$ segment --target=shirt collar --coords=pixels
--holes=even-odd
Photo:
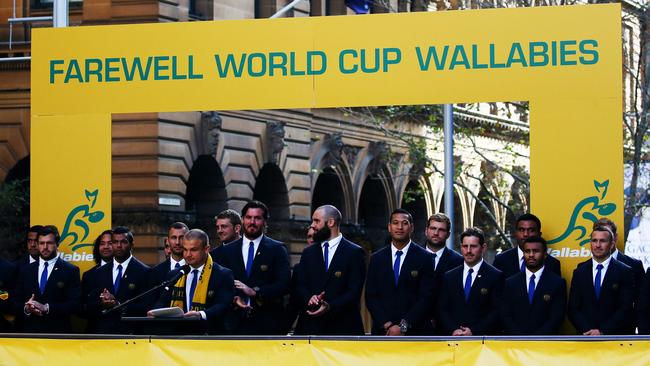
[[[618,260],[619,258],[618,259],[619,252],[617,248],[615,248],[614,253],[613,251],[610,257],[612,257]]]
[[[328,244],[328,246],[330,249],[338,245],[342,239],[342,234],[339,233],[339,235],[329,240],[327,240],[322,243],[321,242],[321,247],[323,247],[323,245],[326,241]]]
[[[411,243],[411,241],[409,241],[409,243],[401,249],[403,256],[401,257],[405,257],[410,247]],[[394,258],[398,250],[393,244],[391,241],[391,249],[392,257]]]
[[[253,242],[255,247],[257,247],[260,243],[263,237],[263,235],[261,235],[258,237],[252,240],[248,238],[244,235],[243,237],[242,235],[243,240],[243,244],[248,245],[251,241]]]
[[[174,260],[170,255],[170,267],[172,270],[175,269],[175,265],[178,263],[181,266],[185,265],[185,261],[183,257],[180,261],[178,261]]]
[[[100,267],[105,265],[106,264],[108,263],[103,259],[101,259],[100,262]]]
[[[541,277],[544,270],[544,266],[543,266],[535,272],[534,273],[532,272],[526,267],[525,271],[526,273],[526,278],[530,278],[532,274],[535,274],[536,278],[540,278]]]
[[[524,256],[524,254],[522,250],[518,245],[517,247],[518,259],[518,263],[521,264],[522,260],[522,259]]]
[[[43,266],[46,261],[48,264],[48,267],[51,268],[56,262],[58,258],[58,256],[55,256],[55,257],[49,260],[45,261],[42,257],[39,257],[39,266]]]
[[[190,268],[190,274],[194,269],[195,271],[195,269],[199,271],[199,274],[202,273],[203,269],[205,265],[205,263],[203,263],[200,267],[196,268],[194,268],[190,266],[191,270]]]
[[[604,269],[607,269],[609,264],[610,264],[612,258],[611,254],[606,260],[601,263],[599,263],[594,259],[592,257],[592,262],[593,270],[595,271],[598,264],[602,264]]]
[[[117,262],[117,261],[114,257],[113,262],[113,266],[114,270],[116,269],[118,265],[121,265],[124,271],[127,268],[130,262],[130,261],[133,257],[131,254],[126,260],[121,263]]]
[[[483,262],[483,259],[481,259],[477,264],[472,267],[470,267],[465,261],[464,264],[464,270],[467,271],[471,268],[474,269],[474,273],[478,273]]]
[[[425,248],[428,252],[436,255],[436,258],[438,258],[442,256],[443,255],[446,248],[444,246],[437,251],[433,251],[429,246],[426,246]]]

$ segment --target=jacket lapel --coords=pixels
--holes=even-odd
[[[257,251],[254,256],[253,265],[249,279],[253,277],[259,272],[258,269],[259,268],[261,264],[259,264],[263,261],[263,257],[267,251],[267,243],[266,238],[267,237],[263,236],[258,247]]]
[[[246,278],[246,272],[242,255],[242,250],[244,243],[245,237],[242,237],[241,239],[229,245],[233,245],[235,247],[231,248],[236,252],[233,255],[234,264],[233,262],[232,264],[234,268],[232,269],[236,274],[238,278]]]
[[[322,270],[324,281],[322,288],[326,287],[331,277],[339,270],[343,260],[346,254],[347,247],[344,238],[342,238],[338,245],[330,263],[326,274],[324,270],[325,267],[324,258],[321,254],[320,258],[322,258],[322,262],[321,266]]]

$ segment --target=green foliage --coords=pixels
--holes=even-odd
[[[29,225],[30,208],[29,204],[30,200],[29,179],[17,180],[3,183],[0,187],[0,218],[3,223],[0,227],[0,255],[10,259],[14,259],[21,253],[25,235]]]

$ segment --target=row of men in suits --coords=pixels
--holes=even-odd
[[[206,236],[178,222],[170,227],[167,240],[171,256],[152,270],[131,255],[134,237],[126,227],[100,234],[95,249],[98,265],[85,273],[80,285],[77,268],[55,257],[58,232],[51,226],[37,233],[39,258],[21,269],[12,299],[12,311],[19,316],[20,330],[65,332],[71,329],[67,317],[75,312],[88,317],[88,332],[123,333],[127,331],[118,319],[123,315],[143,315],[149,308],[170,306],[171,286],[118,311],[105,312],[166,279],[177,277],[183,266],[190,266],[183,276],[187,295],[193,292],[192,285],[201,276],[194,271],[207,265],[207,252],[214,260],[213,269],[206,296],[193,311],[193,297],[185,298],[186,316],[198,316],[209,322],[209,332],[243,334],[285,334],[295,320],[295,334],[362,335],[363,329],[360,312],[360,298],[365,283],[365,301],[372,317],[372,333],[380,335],[416,335],[439,334],[456,335],[505,334],[555,334],[565,315],[566,285],[560,275],[559,261],[547,255],[546,243],[540,236],[541,222],[533,215],[524,215],[516,221],[517,247],[498,254],[493,267],[482,260],[486,247],[484,233],[472,227],[461,234],[461,255],[444,247],[450,228],[449,219],[441,213],[430,217],[426,229],[427,244],[423,247],[412,242],[413,219],[407,211],[399,209],[392,213],[387,227],[392,243],[373,254],[367,267],[363,249],[343,237],[340,231],[341,214],[335,207],[327,205],[315,210],[310,228],[314,244],[305,249],[291,277],[285,245],[264,235],[269,211],[262,202],[252,201],[243,208],[241,217],[230,209],[217,216],[217,230],[221,241],[229,243],[211,251]],[[569,318],[582,334],[630,334],[635,322],[632,307],[637,304],[639,330],[647,330],[650,280],[635,288],[634,272],[622,262],[625,257],[615,251],[615,224],[605,221],[599,223],[592,234],[592,258],[575,269],[569,300]],[[0,282],[9,267],[0,262]],[[283,299],[289,292],[292,298],[285,310]]]

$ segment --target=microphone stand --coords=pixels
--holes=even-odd
[[[163,287],[169,286],[170,285],[178,280],[178,278],[172,279],[165,281],[154,287],[122,303],[120,303],[110,308],[105,309],[102,311],[102,315],[105,315],[117,310],[119,310],[138,300]]]

